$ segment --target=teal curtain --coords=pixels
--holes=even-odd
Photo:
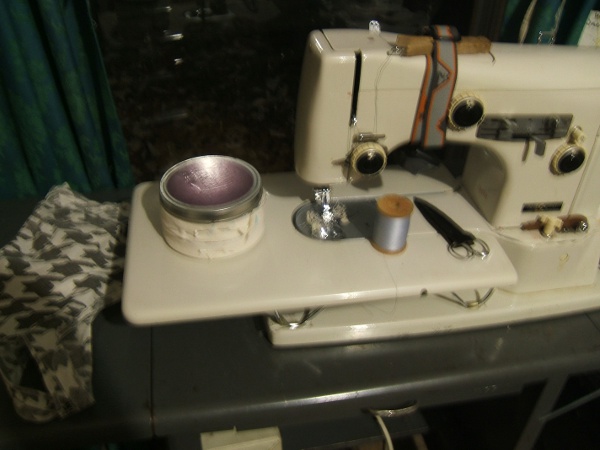
[[[125,141],[112,97],[87,1],[83,0],[1,0],[0,5],[0,199],[17,198],[43,195],[54,185],[66,182],[75,190],[83,193],[133,186],[133,179]]]
[[[600,10],[600,0],[566,0],[559,25],[555,43],[566,45],[577,45],[582,31],[591,10]],[[524,43],[537,43],[539,31],[548,31],[554,28],[556,12],[561,4],[561,0],[537,0],[531,19],[529,28]],[[518,42],[519,32],[523,19],[532,0],[508,0],[500,40],[506,42]]]

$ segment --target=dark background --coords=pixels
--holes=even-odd
[[[297,89],[306,37],[311,30],[322,28],[367,28],[370,20],[379,20],[383,31],[417,34],[427,25],[444,23],[456,26],[462,35],[485,35],[494,40],[499,34],[505,1],[378,0],[157,0],[96,0],[93,4],[96,24],[106,67],[129,150],[137,182],[159,179],[166,169],[186,158],[206,154],[224,154],[246,160],[262,173],[293,170],[293,152],[292,147]]]

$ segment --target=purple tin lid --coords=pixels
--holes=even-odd
[[[262,195],[262,184],[259,174],[254,167],[242,160],[226,156],[208,155],[193,158],[180,162],[169,169],[163,176],[160,183],[160,195],[161,203],[166,210],[177,217],[197,222],[205,222],[226,220],[236,218],[250,211],[259,205]]]

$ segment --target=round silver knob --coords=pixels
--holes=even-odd
[[[579,146],[579,145],[567,143],[562,145],[557,149],[552,157],[550,167],[552,173],[556,175],[563,175],[574,171],[580,168],[583,164],[586,157],[586,153],[583,147]]]
[[[483,120],[484,114],[484,106],[482,100],[472,93],[463,93],[454,97],[451,102],[449,109],[448,120],[448,125],[450,129],[457,131],[463,130],[478,124]]]
[[[375,142],[364,142],[359,144],[352,150],[349,161],[351,168],[358,173],[365,176],[371,176],[376,175],[383,171],[387,163],[387,154],[383,146]]]

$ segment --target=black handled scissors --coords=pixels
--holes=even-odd
[[[482,258],[486,258],[490,252],[489,247],[486,242],[476,237],[471,233],[463,229],[445,214],[432,204],[420,198],[414,197],[414,203],[425,218],[433,227],[446,241],[448,245],[448,251],[455,257],[459,259],[468,259],[476,256]]]

